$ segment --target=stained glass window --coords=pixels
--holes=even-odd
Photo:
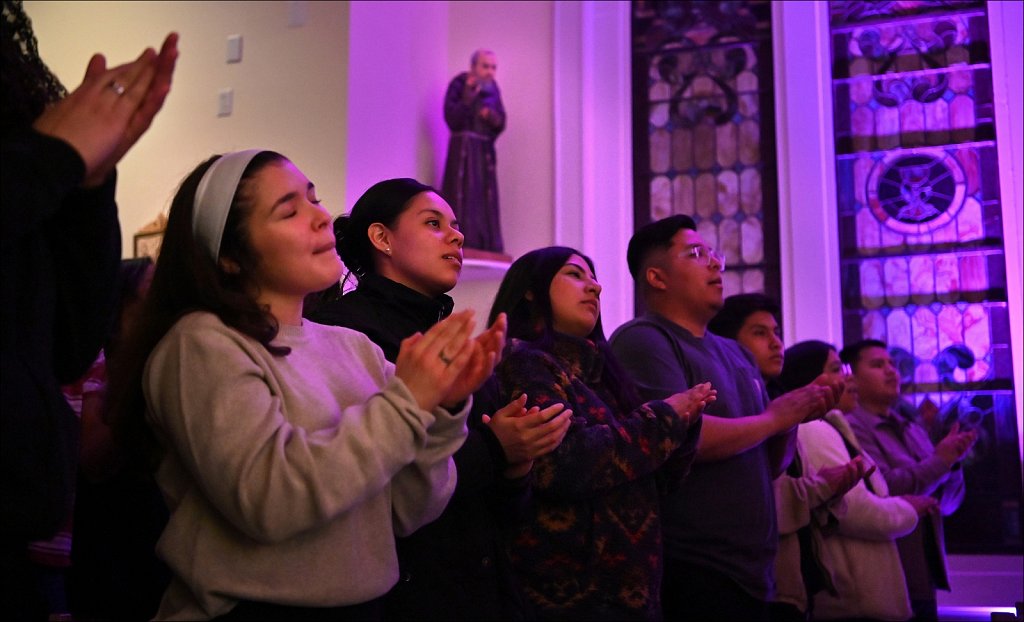
[[[723,253],[727,267],[723,277],[726,295],[744,292],[764,292],[779,298],[778,231],[769,1],[707,2],[657,2],[633,1],[634,182],[636,227],[680,212],[694,217],[703,240]]]
[[[937,442],[955,421],[979,430],[980,438],[965,464],[968,493],[959,511],[947,519],[947,547],[954,553],[989,553],[1021,550],[1020,475],[1012,367],[987,17],[985,3],[975,0],[872,2],[830,1],[844,335],[846,343],[872,337],[887,342],[900,368],[905,396],[917,409]]]

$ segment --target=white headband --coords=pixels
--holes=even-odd
[[[218,259],[224,229],[229,211],[243,173],[253,158],[266,150],[254,149],[225,154],[213,163],[203,176],[197,188],[193,211],[193,235],[198,243],[208,251],[215,263]]]

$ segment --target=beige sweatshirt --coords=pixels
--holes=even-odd
[[[197,311],[182,318],[157,345],[147,362],[143,379],[149,420],[168,448],[156,476],[170,508],[170,520],[156,548],[175,575],[158,612],[159,619],[202,619],[225,614],[241,599],[305,606],[337,606],[364,602],[386,593],[399,577],[394,540],[437,518],[453,492],[456,474],[451,456],[465,439],[468,404],[459,414],[421,410],[380,349],[359,332],[307,322],[282,328],[274,343],[292,348],[289,355],[276,358],[257,342],[228,327],[212,314]]]

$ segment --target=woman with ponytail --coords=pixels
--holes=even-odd
[[[439,519],[397,543],[402,579],[385,601],[389,619],[416,620],[516,620],[530,618],[507,559],[505,531],[515,525],[519,509],[528,496],[533,459],[553,450],[567,431],[570,412],[559,407],[526,411],[524,396],[493,412],[498,405],[485,390],[477,393],[466,442],[454,456],[458,480],[453,498]],[[381,181],[367,190],[348,213],[334,220],[338,251],[357,287],[341,296],[342,286],[333,287],[308,316],[322,323],[349,327],[367,334],[391,359],[402,339],[429,328],[452,313],[454,302],[447,294],[458,282],[463,264],[463,236],[450,206],[433,188],[408,177]],[[505,317],[493,318],[490,331],[504,331]]]

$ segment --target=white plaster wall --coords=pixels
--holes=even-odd
[[[412,177],[432,184],[438,160],[442,165],[447,137],[444,128],[442,105],[447,78],[447,55],[448,13],[447,2],[385,2],[351,1],[348,43],[348,84],[346,196],[344,205],[333,210],[336,214],[348,211],[367,188],[382,180],[397,177]]]
[[[781,296],[786,343],[817,339],[836,344],[842,344],[841,293],[836,193],[830,57],[827,2],[788,2],[772,4],[776,113],[777,159],[779,197]]]
[[[554,192],[553,157],[554,144],[552,59],[555,42],[553,35],[553,1],[525,2],[448,2],[447,70],[435,100],[438,112],[442,112],[444,91],[453,76],[468,69],[470,56],[477,48],[490,48],[496,53],[498,63],[497,78],[507,116],[506,130],[495,141],[503,239],[506,253],[515,258],[533,249],[553,244]],[[468,271],[452,293],[458,308],[477,309],[478,327],[484,323],[503,273],[499,270]],[[448,134],[445,126],[444,150],[440,153],[433,183],[441,184]]]
[[[555,243],[577,248],[592,258],[602,285],[602,321],[606,336],[633,317],[634,285],[626,264],[626,248],[633,229],[632,150],[630,52],[630,3],[621,0],[616,2],[587,0],[582,2],[559,2],[555,10],[555,138]]]
[[[128,62],[148,46],[157,47],[170,30],[180,33],[180,56],[168,101],[151,128],[120,164],[117,192],[126,257],[132,254],[131,235],[166,209],[179,182],[197,163],[213,154],[241,148],[266,147],[287,154],[317,185],[322,200],[331,210],[340,211],[345,191],[346,96],[348,14],[345,2],[29,2],[24,3],[37,35],[41,56],[70,90],[79,85],[88,59],[96,51],[105,53],[109,64]],[[225,63],[227,36],[243,35],[243,62],[236,64]],[[218,91],[224,88],[234,88],[234,114],[217,118]],[[288,27],[289,4],[305,9],[309,18],[303,27]]]
[[[448,3],[448,20],[447,70],[444,86],[438,94],[437,109],[442,110],[444,90],[448,81],[458,73],[468,69],[470,55],[476,48],[488,48],[496,52],[498,63],[497,78],[507,116],[506,130],[496,139],[497,164],[503,235],[507,255],[517,257],[527,251],[552,243],[553,184],[552,39],[553,2],[452,2]],[[442,154],[435,181],[439,185],[444,162]]]

